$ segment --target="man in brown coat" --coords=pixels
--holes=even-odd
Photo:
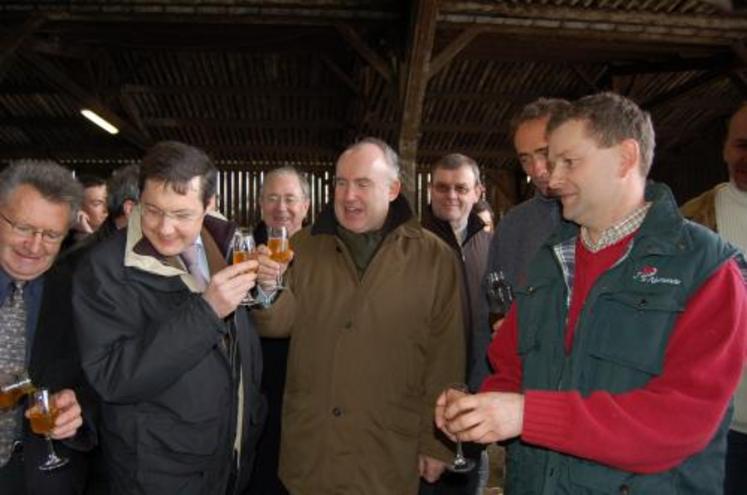
[[[439,391],[452,382],[464,380],[464,341],[459,296],[460,272],[451,249],[418,224],[400,190],[396,152],[380,140],[368,138],[348,148],[337,161],[334,204],[324,210],[315,224],[294,237],[295,259],[285,278],[289,288],[281,292],[271,308],[254,312],[262,335],[292,336],[284,401],[280,467],[280,477],[291,494],[402,495],[417,494],[419,475],[434,482],[453,455],[434,430],[432,404]],[[272,289],[277,266],[264,257],[260,261],[259,281],[265,291]]]

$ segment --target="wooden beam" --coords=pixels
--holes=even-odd
[[[121,137],[140,150],[144,150],[149,144],[149,140],[144,137],[130,124],[105,105],[93,94],[74,81],[66,74],[45,59],[33,53],[25,53],[21,55],[28,60],[47,81],[51,85],[61,90],[76,101],[81,107],[90,108],[119,129]]]
[[[132,122],[133,122],[141,134],[147,141],[152,142],[153,140],[141,117],[140,113],[131,96],[125,93],[120,93],[120,101],[123,108]]]
[[[0,40],[0,81],[2,81],[7,70],[10,66],[15,53],[27,40],[31,36],[43,25],[46,20],[44,16],[32,15],[14,32],[13,32],[4,39]]]
[[[428,81],[429,67],[436,27],[436,22],[438,11],[438,0],[414,0],[412,7],[412,15],[410,21],[410,33],[406,52],[407,59],[402,76],[403,93],[398,144],[404,191],[411,204],[415,205],[414,199],[416,172],[416,160],[421,127],[423,105]]]
[[[432,59],[428,76],[430,78],[439,72],[444,68],[465,48],[480,34],[486,30],[483,26],[474,26],[464,30],[453,40],[436,56]]]
[[[360,95],[360,90],[353,80],[333,61],[327,55],[321,55],[320,58],[324,66],[333,74],[348,88],[356,95]],[[340,97],[338,92],[331,91],[330,96]],[[315,92],[314,97],[318,96]]]
[[[212,86],[170,85],[159,85],[125,84],[121,86],[120,92],[124,94],[133,95],[149,94],[162,95],[187,94],[217,96],[225,95],[255,97],[330,97],[339,97],[340,93],[335,88],[325,87],[288,88],[273,86],[222,86],[218,85]]]
[[[619,66],[609,65],[609,72],[614,76],[666,73],[700,71],[709,71],[729,68],[734,66],[735,62],[733,54],[727,52],[708,57],[688,58],[682,59],[664,60],[651,63],[646,62],[622,65]],[[740,65],[746,65],[743,60]]]
[[[649,111],[656,107],[676,99],[715,80],[725,76],[725,71],[714,71],[707,72],[693,78],[677,87],[648,99],[641,104],[641,107]]]
[[[393,80],[393,73],[386,60],[370,47],[356,31],[353,27],[348,24],[336,24],[336,29],[340,34],[360,56],[384,78],[390,84]]]
[[[581,68],[574,64],[568,64],[571,70],[577,77],[590,91],[594,92],[598,92],[602,90],[593,79],[586,74]]]

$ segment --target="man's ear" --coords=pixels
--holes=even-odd
[[[206,208],[207,211],[215,211],[216,209],[216,195],[212,195],[209,200],[207,205]]]
[[[639,173],[640,169],[640,162],[641,158],[640,153],[640,146],[637,140],[631,139],[625,139],[620,144],[620,157],[621,155],[619,177],[626,177],[630,172]]]
[[[396,180],[393,180],[389,187],[389,200],[390,202],[394,200],[399,195],[401,188],[401,181],[398,179],[394,179]]]

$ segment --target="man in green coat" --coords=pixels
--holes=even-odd
[[[464,381],[464,333],[460,305],[461,274],[451,248],[420,226],[400,192],[397,155],[381,140],[368,138],[348,148],[337,160],[334,203],[324,210],[315,224],[293,237],[294,262],[286,275],[287,289],[282,291],[270,308],[254,312],[262,336],[291,336],[283,411],[280,465],[280,477],[291,494],[416,495],[419,476],[434,482],[453,455],[442,441],[433,425],[433,400],[449,383]],[[263,290],[273,290],[277,265],[262,256],[258,279]]]
[[[668,188],[645,181],[653,161],[654,133],[650,117],[630,100],[609,92],[583,98],[548,122],[551,185],[562,202],[564,218],[577,224],[561,226],[541,247],[530,266],[526,283],[516,288],[516,302],[491,345],[489,355],[496,372],[483,383],[482,392],[473,396],[441,395],[436,403],[437,424],[451,436],[484,443],[518,437],[509,449],[507,493],[595,495],[619,493],[716,495],[722,493],[726,434],[731,414],[730,402],[743,368],[747,343],[747,298],[738,253],[713,233],[682,218]]]

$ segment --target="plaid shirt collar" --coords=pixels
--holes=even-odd
[[[598,252],[607,247],[619,241],[639,229],[652,204],[651,202],[646,202],[644,205],[634,211],[618,223],[604,230],[599,238],[596,242],[592,241],[587,228],[582,226],[580,230],[581,236],[581,240],[586,249],[593,253]]]

